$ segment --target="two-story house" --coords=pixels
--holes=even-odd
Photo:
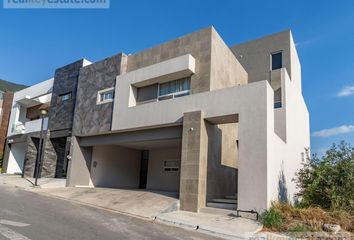
[[[249,210],[253,209],[260,210],[268,208],[273,200],[279,199],[293,201],[296,189],[292,179],[302,160],[305,147],[309,147],[309,116],[301,91],[301,69],[291,32],[286,31],[234,46],[228,47],[214,28],[210,27],[135,54],[120,54],[81,68],[79,77],[73,127],[71,158],[67,186],[81,186],[131,188],[179,192],[180,206],[182,210],[197,211],[206,206],[224,206],[225,199],[233,199],[239,209]],[[232,203],[229,208],[237,208]]]
[[[269,207],[272,201],[277,199],[294,201],[296,189],[292,179],[303,158],[305,148],[310,146],[309,127],[309,115],[302,95],[301,82],[301,68],[293,39],[290,31],[285,31],[233,46],[228,47],[212,26],[140,52],[132,54],[121,53],[97,62],[92,63],[82,60],[56,70],[50,105],[48,130],[46,134],[45,148],[42,176],[65,177],[67,172],[67,186],[126,188],[178,192],[181,210],[198,211],[206,206],[260,211]],[[20,104],[22,98],[15,97],[14,104]],[[14,149],[15,139],[11,144]]]

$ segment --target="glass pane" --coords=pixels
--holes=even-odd
[[[171,81],[170,84],[170,88],[168,93],[173,93],[177,91],[177,81]]]
[[[182,88],[183,92],[185,90],[190,90],[190,80],[191,79],[187,78],[183,80],[183,84]]]
[[[278,53],[272,54],[272,70],[274,70],[282,68],[282,53],[280,52]]]
[[[169,83],[162,83],[164,84],[160,84],[159,93],[159,95],[164,95],[168,94]]]

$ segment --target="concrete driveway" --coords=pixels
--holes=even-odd
[[[116,211],[118,212],[143,218],[151,219],[160,214],[173,211],[178,209],[178,194],[171,192],[165,192],[128,189],[91,188],[56,188],[52,189],[39,189],[38,192],[72,201],[78,202],[93,206]]]

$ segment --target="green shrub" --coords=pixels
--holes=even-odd
[[[297,172],[297,176],[295,180],[297,186],[300,190],[298,194],[302,199],[301,206],[319,206],[325,210],[338,211],[346,211],[354,214],[354,149],[350,145],[342,141],[337,147],[335,144],[326,153],[322,158],[318,158],[315,154],[311,159],[308,154],[302,168]]]
[[[264,212],[261,216],[261,221],[263,225],[267,228],[280,228],[282,223],[282,219],[281,212],[277,209],[273,207],[270,208],[270,209]]]
[[[295,224],[297,225],[291,226],[288,228],[289,233],[290,232],[305,232],[310,230],[309,227],[306,226],[306,225],[299,223]]]

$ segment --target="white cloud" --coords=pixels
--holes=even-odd
[[[339,97],[343,97],[347,96],[354,95],[354,86],[346,86],[348,87],[344,87],[337,95]]]
[[[312,134],[312,136],[319,137],[328,137],[336,135],[350,133],[350,132],[354,132],[354,125],[343,125],[335,128],[325,129],[318,131],[317,131]]]
[[[313,43],[314,42],[316,41],[312,39],[308,40],[306,40],[298,42],[295,43],[295,46],[298,47],[302,47]]]

